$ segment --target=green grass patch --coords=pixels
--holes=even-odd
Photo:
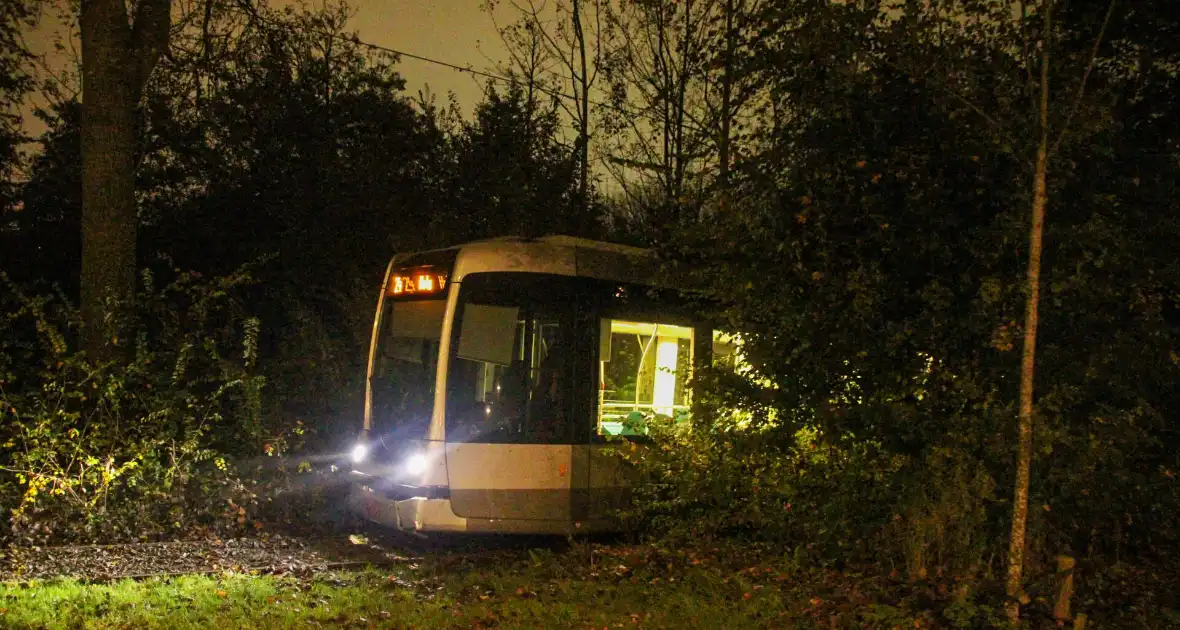
[[[772,570],[737,572],[714,561],[693,559],[686,555],[662,557],[643,550],[596,556],[594,563],[583,547],[564,552],[544,550],[471,556],[444,554],[396,569],[370,569],[301,577],[233,574],[126,580],[101,585],[62,580],[0,588],[0,628],[286,628],[299,627],[466,628],[477,627],[520,628],[556,627],[633,628],[747,628],[780,627],[811,627],[817,603],[789,588],[789,582]]]
[[[711,589],[709,578],[686,579],[678,585],[601,584],[583,581],[538,583],[525,576],[471,574],[449,583],[433,596],[399,584],[384,572],[362,571],[313,580],[247,575],[123,581],[107,585],[88,585],[67,581],[4,589],[0,625],[9,628],[193,628],[389,627],[393,628],[518,627],[699,627],[764,627],[770,614],[781,610],[783,601],[776,597],[743,600]]]
[[[433,555],[416,564],[302,576],[227,574],[90,584],[66,580],[0,587],[0,627],[5,628],[398,628],[798,628],[997,628],[999,602],[964,585],[908,584],[876,574],[794,567],[785,560],[774,560],[765,549],[725,549],[661,551],[650,547],[609,547],[596,549],[592,557],[586,546],[555,552],[547,549],[473,554],[452,553]],[[1156,605],[1151,615],[1135,615],[1141,627],[1170,627],[1170,609]],[[1031,619],[1030,628],[1053,627],[1044,620]]]

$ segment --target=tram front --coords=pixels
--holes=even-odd
[[[401,529],[416,527],[410,506],[431,504],[429,500],[447,497],[445,461],[442,442],[431,435],[446,325],[451,274],[456,256],[456,250],[442,250],[393,259],[387,271],[375,316],[367,372],[365,411],[363,430],[349,453],[353,492],[350,500],[352,507],[373,521]]]

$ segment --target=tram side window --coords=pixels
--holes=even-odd
[[[600,321],[600,381],[598,431],[599,435],[645,435],[647,422],[656,416],[679,420],[687,417],[690,409],[690,389],[688,385],[693,357],[693,328],[650,321],[633,321],[618,319],[605,319]]]
[[[569,317],[521,300],[516,305],[501,296],[482,297],[477,294],[463,304],[456,351],[448,373],[447,440],[461,442],[563,443],[569,441],[572,430],[567,403],[569,354],[563,351],[570,331]]]

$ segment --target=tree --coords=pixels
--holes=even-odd
[[[610,107],[599,108],[608,168],[625,195],[630,196],[627,206],[647,205],[647,220],[657,233],[678,222],[704,219],[710,209],[724,203],[712,198],[723,189],[734,162],[734,144],[742,141],[760,85],[756,73],[746,71],[746,52],[758,31],[750,27],[764,4],[755,0],[692,0],[685,2],[660,1],[621,3],[608,16],[611,48],[604,58],[604,78],[609,87]],[[664,191],[662,200],[649,197],[653,184]]]
[[[19,191],[20,212],[15,214],[8,233],[0,242],[1,268],[8,270],[11,277],[22,284],[41,281],[56,285],[73,300],[77,299],[81,252],[81,192],[80,105],[75,101],[67,101],[39,114],[48,128],[39,140],[41,149],[31,161],[28,180]]]
[[[935,19],[987,19],[1001,25],[992,36],[999,35],[989,45],[998,57],[1002,49],[1018,50],[1016,68],[1024,78],[1017,92],[1022,97],[1010,106],[989,115],[961,90],[955,78],[947,78],[948,88],[981,119],[981,124],[996,126],[995,133],[1005,135],[1022,124],[1018,121],[1030,120],[1029,133],[1019,135],[1036,138],[1031,147],[1030,195],[1025,279],[1023,283],[1024,315],[1017,427],[1017,451],[1007,571],[1008,615],[1012,624],[1019,621],[1021,601],[1025,599],[1022,586],[1027,542],[1029,497],[1033,456],[1033,436],[1037,405],[1034,397],[1038,335],[1041,313],[1042,267],[1046,209],[1050,198],[1050,162],[1062,141],[1075,130],[1070,129],[1080,111],[1082,119],[1092,121],[1096,103],[1088,102],[1087,88],[1115,8],[1115,2],[1110,0],[1089,52],[1062,50],[1057,44],[1061,29],[1054,13],[1058,8],[1055,0],[1044,0],[1035,6],[1033,16],[1028,16],[1023,2],[1016,29],[1004,28],[1010,16],[988,5],[966,2],[960,7],[951,6],[950,15]],[[1050,63],[1060,62],[1067,68],[1062,75],[1079,74],[1066,100],[1069,104],[1060,114],[1051,107],[1051,87],[1054,76]],[[1082,143],[1086,142],[1096,129],[1096,125],[1082,123]],[[1031,111],[1023,111],[1024,97],[1031,103]]]
[[[33,23],[34,14],[31,4],[22,0],[13,0],[0,6],[0,232],[4,227],[9,212],[13,212],[18,187],[15,181],[20,160],[19,146],[25,140],[21,128],[21,119],[17,112],[23,98],[32,87],[32,76],[30,72],[32,57],[20,39],[20,31]]]
[[[713,155],[710,144],[714,131],[706,127],[703,102],[708,90],[708,40],[706,31],[714,3],[706,0],[683,2],[646,2],[621,5],[610,17],[609,23],[616,45],[608,52],[607,77],[613,99],[611,111],[603,112],[604,128],[615,137],[610,161],[615,167],[615,177],[628,195],[635,186],[627,180],[638,174],[640,181],[655,181],[663,189],[665,199],[675,204],[684,196],[689,177],[701,183],[702,164]]]
[[[451,243],[503,235],[538,236],[549,233],[580,234],[593,219],[593,208],[587,209],[581,199],[578,160],[560,141],[558,106],[552,99],[546,104],[530,96],[525,86],[513,85],[503,92],[489,83],[486,100],[477,106],[473,121],[464,124],[448,141],[453,164],[442,206],[450,210],[437,218],[431,232],[446,234]]]
[[[518,20],[502,26],[496,19],[496,3],[484,3],[483,8],[490,18],[508,56],[508,60],[498,65],[497,70],[510,82],[524,90],[526,103],[533,104],[546,97],[562,98],[561,86],[554,83],[556,62],[548,46],[546,35],[538,30],[538,25],[532,20]]]
[[[414,190],[428,153],[435,151],[439,134],[402,93],[404,85],[395,56],[372,52],[357,43],[348,28],[351,9],[341,2],[316,11],[258,10],[255,24],[239,24],[210,52],[217,61],[206,67],[199,41],[188,43],[187,60],[166,61],[168,72],[151,89],[147,144],[150,148],[140,177],[148,184],[158,180],[171,194],[154,196],[144,209],[159,246],[191,265],[208,264],[209,252],[230,267],[262,254],[278,255],[288,272],[306,274],[299,283],[341,274],[380,274],[397,230],[372,230],[374,224],[396,225],[426,216],[425,193]]]
[[[1166,427],[1180,400],[1170,385],[1180,326],[1174,299],[1180,268],[1162,247],[1180,234],[1175,195],[1180,148],[1176,141],[1175,50],[1165,12],[1137,11],[1135,29],[1112,17],[1102,38],[1109,2],[1070,3],[1053,21],[1049,82],[1061,96],[1050,99],[1043,199],[1036,194],[1038,144],[1042,144],[1041,13],[1025,23],[982,11],[951,14],[912,5],[909,11],[882,15],[876,7],[829,3],[769,4],[757,16],[742,79],[757,83],[768,105],[741,169],[732,171],[733,212],[716,215],[716,224],[682,229],[668,257],[706,287],[721,321],[742,332],[755,377],[741,393],[752,409],[773,409],[762,418],[774,439],[790,445],[801,426],[844,454],[868,449],[899,465],[879,486],[892,514],[851,514],[870,540],[886,528],[907,540],[899,555],[935,547],[946,564],[963,571],[1012,546],[1013,507],[994,488],[1016,488],[1019,468],[1022,373],[1033,206],[1047,207],[1041,263],[1032,444],[1023,571],[1034,575],[1056,553],[1118,553],[1170,546],[1177,494],[1133,471],[1173,471],[1176,435]],[[904,557],[919,577],[930,557]],[[832,498],[832,514],[848,510],[845,499]],[[969,538],[979,547],[955,547]]]
[[[534,70],[544,70],[550,77],[540,78],[540,72],[533,73],[539,84],[552,85],[561,96],[557,102],[576,131],[572,150],[578,161],[578,203],[583,210],[580,214],[590,220],[592,213],[591,140],[595,132],[591,105],[598,93],[604,53],[610,48],[610,32],[605,28],[611,9],[610,0],[573,0],[567,5],[565,0],[559,0],[551,5],[535,0],[511,1],[518,17],[517,21],[500,30],[502,39],[510,49],[510,57],[518,68],[521,61],[530,59]],[[596,230],[592,222],[581,226],[578,232],[589,233]],[[485,2],[485,11],[495,12],[499,2]],[[522,31],[528,36],[520,37]]]
[[[446,197],[437,168],[443,148],[442,133],[430,113],[418,110],[404,94],[396,56],[373,51],[358,43],[349,26],[351,9],[341,2],[313,10],[260,8],[245,16],[230,9],[212,16],[213,45],[205,49],[202,19],[178,36],[178,50],[149,87],[147,151],[140,174],[141,184],[154,193],[144,195],[144,235],[153,249],[168,253],[178,266],[218,274],[263,256],[271,259],[256,275],[260,282],[250,296],[263,322],[261,350],[277,414],[315,419],[316,428],[326,431],[348,430],[347,423],[333,422],[335,414],[353,404],[371,324],[372,300],[388,259],[395,251],[422,246],[422,232]]]
[[[81,308],[84,322],[83,347],[93,358],[109,358],[110,352],[104,324],[107,297],[127,302],[133,297],[136,274],[136,241],[137,219],[135,180],[138,140],[136,116],[146,82],[169,41],[171,0],[141,0],[135,5],[134,20],[129,20],[125,0],[82,0],[80,20],[83,75],[83,111],[81,124],[83,221],[81,288]]]
[[[719,120],[717,144],[718,156],[718,181],[723,191],[726,187],[732,160],[731,150],[733,119],[736,114],[734,110],[735,101],[740,104],[741,99],[735,98],[736,53],[738,36],[736,23],[739,15],[746,9],[746,0],[724,0],[721,11],[722,15],[720,32],[721,46],[721,54],[720,65],[722,73],[720,91],[719,113],[715,118]]]
[[[1009,599],[1007,610],[1009,621],[1015,624],[1019,621],[1025,551],[1032,455],[1036,342],[1039,317],[1044,220],[1048,196],[1047,186],[1049,147],[1050,34],[1053,30],[1052,13],[1052,2],[1046,2],[1040,8],[1043,18],[1040,67],[1039,96],[1036,101],[1038,117],[1035,168],[1032,180],[1033,197],[1030,214],[1024,333],[1021,361],[1021,383],[1018,422],[1018,450],[1008,562],[1007,592]]]

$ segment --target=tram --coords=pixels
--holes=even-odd
[[[646,422],[655,417],[687,418],[691,395],[689,380],[694,362],[715,353],[718,337],[710,326],[693,318],[674,288],[656,278],[657,262],[650,250],[565,236],[530,238],[505,237],[394,257],[386,272],[375,315],[368,365],[363,427],[348,462],[350,508],[379,524],[407,531],[560,534],[618,529],[614,513],[628,498],[625,468],[607,446],[613,442],[644,439]]]

